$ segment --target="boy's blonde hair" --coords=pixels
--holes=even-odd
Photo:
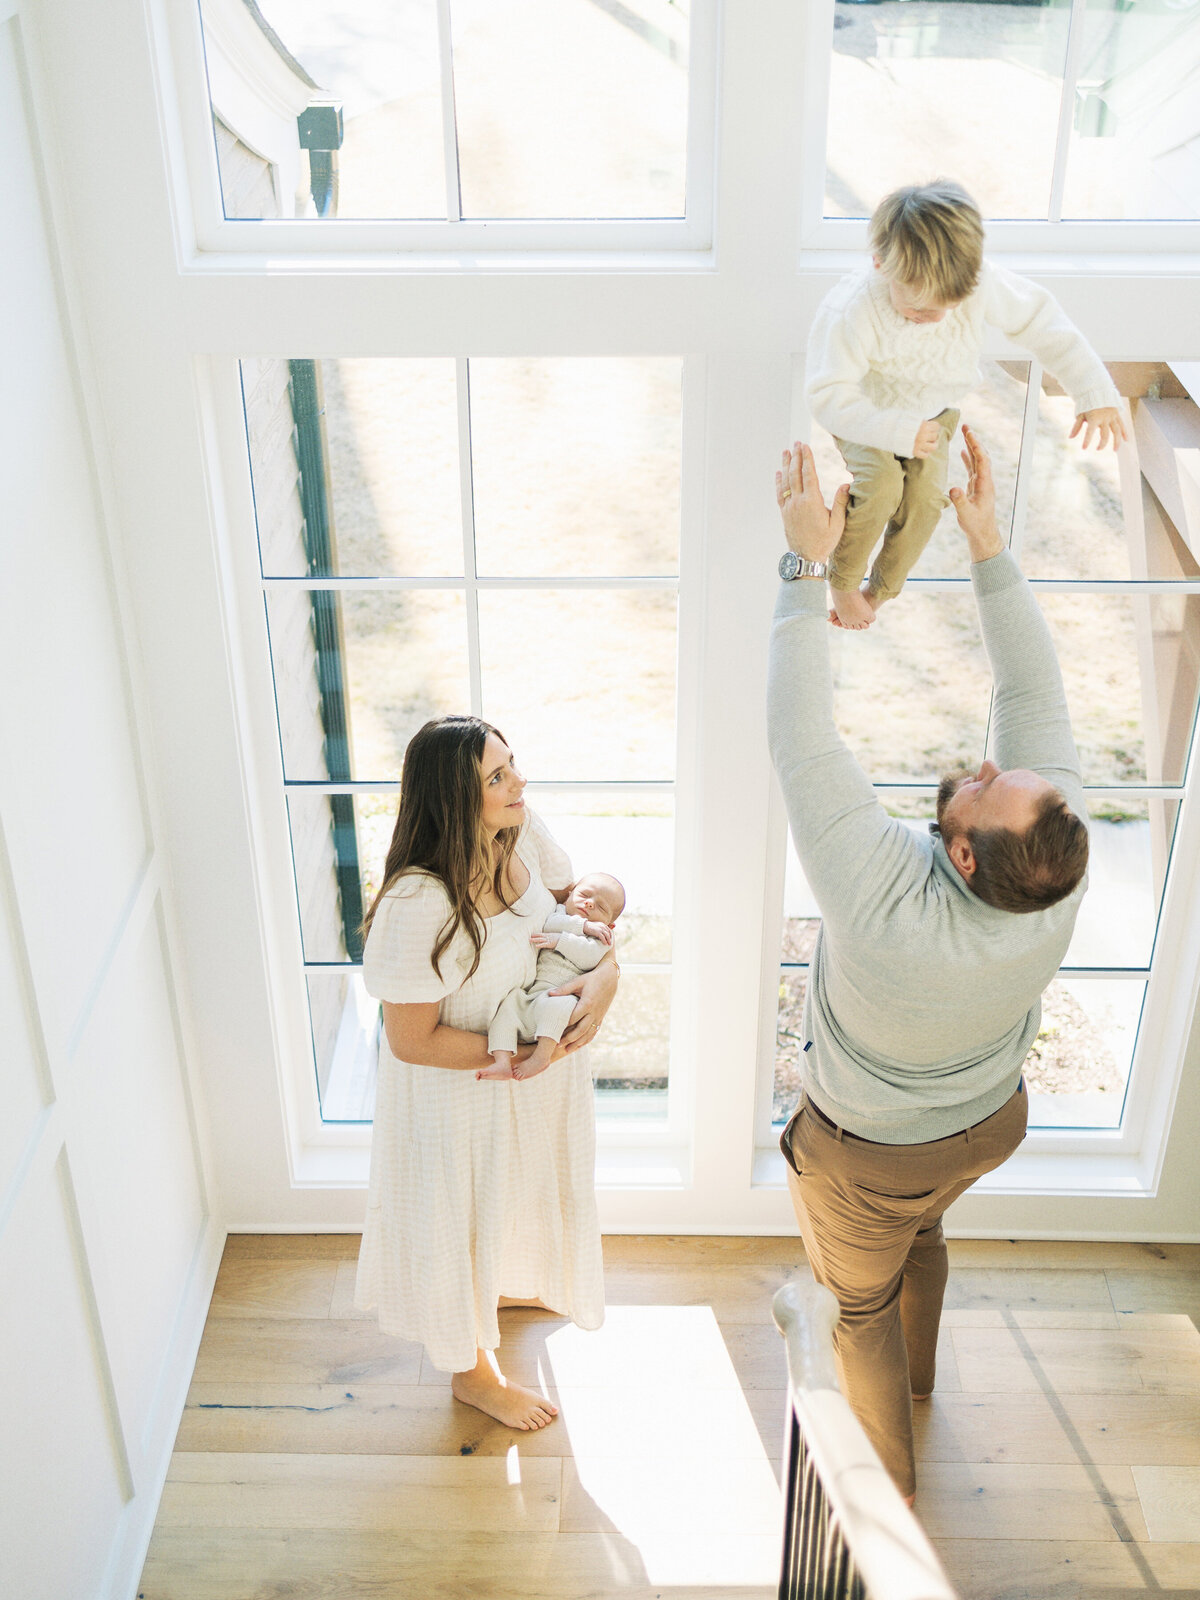
[[[982,217],[974,201],[960,185],[945,178],[927,184],[896,189],[881,201],[870,220],[870,245],[885,276],[911,292],[919,304],[955,305],[967,298],[977,285],[982,261],[983,234]]]

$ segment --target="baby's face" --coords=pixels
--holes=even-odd
[[[598,876],[585,876],[575,885],[564,904],[564,909],[568,914],[580,916],[589,921],[598,921],[612,927],[619,915],[619,902],[613,887],[605,878]]]

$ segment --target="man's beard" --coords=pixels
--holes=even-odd
[[[952,798],[966,782],[970,781],[976,775],[966,770],[945,775],[940,781],[937,795],[936,810],[937,826],[944,839],[948,836],[945,822],[945,810]],[[955,831],[951,827],[950,834]]]

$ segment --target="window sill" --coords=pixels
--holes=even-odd
[[[985,1175],[973,1186],[971,1193],[992,1197],[1039,1196],[1134,1199],[1154,1198],[1156,1191],[1150,1164],[1141,1156],[1104,1148],[1063,1150],[1064,1135],[1053,1130],[1035,1130],[1018,1153],[993,1172]],[[757,1149],[751,1178],[754,1188],[785,1188],[787,1165],[777,1145]],[[1099,1133],[1094,1136],[1098,1145],[1114,1143],[1116,1135]],[[1077,1135],[1081,1141],[1089,1135]]]

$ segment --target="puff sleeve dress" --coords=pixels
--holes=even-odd
[[[382,1331],[423,1344],[438,1369],[461,1372],[474,1367],[478,1350],[498,1347],[497,1298],[537,1298],[588,1330],[603,1322],[602,1256],[594,1188],[595,1104],[586,1048],[575,1052],[527,1082],[477,1081],[473,1072],[410,1064],[395,1059],[381,1033],[368,1210],[358,1266],[355,1303],[364,1310],[376,1306]],[[511,989],[534,980],[537,954],[529,941],[555,905],[551,891],[570,882],[570,862],[534,813],[528,813],[516,850],[529,872],[530,884],[512,908],[486,920],[487,933],[477,970],[470,978],[471,944],[461,932],[442,958],[440,979],[429,958],[450,906],[441,882],[425,873],[404,877],[378,905],[364,954],[364,984],[373,997],[399,1003],[439,1002],[440,1023],[485,1035],[497,1005]]]

